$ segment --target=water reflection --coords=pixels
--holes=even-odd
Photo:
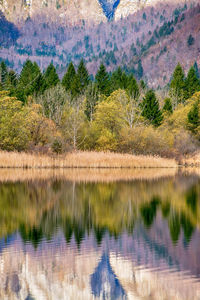
[[[138,180],[107,183],[78,183],[74,181],[54,180],[41,180],[0,183],[0,299],[144,299],[199,299],[200,295],[200,264],[199,249],[200,235],[199,231],[200,219],[200,180],[198,176],[186,176],[181,174],[171,178],[151,180]]]

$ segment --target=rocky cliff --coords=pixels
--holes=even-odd
[[[33,18],[39,15],[43,15],[47,18],[52,21],[56,21],[57,20],[73,24],[78,23],[82,20],[98,23],[102,21],[106,21],[106,17],[98,0],[65,0],[61,1],[55,0],[23,0],[25,1],[18,0],[14,1],[10,0],[0,0],[0,8],[8,19],[14,23],[18,23],[25,20],[29,17]]]
[[[22,0],[18,0],[14,1],[10,0],[0,0],[0,9],[5,15],[9,20],[15,23],[19,23],[21,20],[25,20],[29,17],[35,17],[38,15],[45,15],[45,17],[49,17],[49,20],[56,20],[60,19],[67,23],[71,23],[73,24],[78,23],[82,20],[97,23],[108,20],[113,19],[118,19],[126,16],[133,13],[147,5],[155,5],[159,2],[163,2],[160,0]],[[170,2],[180,4],[180,2],[192,2],[189,0],[167,0]]]

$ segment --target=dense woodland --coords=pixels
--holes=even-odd
[[[111,73],[108,73],[105,66],[101,64],[94,78],[90,76],[83,60],[79,63],[77,70],[72,63],[70,63],[61,81],[52,62],[43,73],[36,63],[27,59],[19,75],[8,68],[3,61],[0,66],[0,149],[10,151],[14,150],[21,151],[25,150],[60,153],[73,150],[88,150],[125,152],[139,154],[155,154],[163,156],[178,156],[194,152],[198,149],[200,137],[200,85],[198,65],[195,63],[186,75],[180,64],[177,65],[172,75],[172,79],[164,90],[156,91],[148,88],[143,81],[138,82],[133,75],[126,74],[120,67]]]
[[[4,60],[8,66],[20,72],[23,65],[26,60],[36,61],[42,71],[53,61],[59,76],[63,76],[67,65],[72,61],[77,68],[81,59],[84,59],[88,69],[91,74],[95,75],[102,61],[109,72],[113,71],[119,66],[129,74],[133,74],[139,81],[142,77],[151,87],[156,88],[166,85],[169,81],[173,70],[179,61],[183,62],[183,67],[188,71],[189,67],[194,64],[194,57],[199,64],[200,18],[200,5],[170,3],[170,5],[164,2],[153,7],[147,7],[138,11],[138,12],[116,21],[105,22],[92,26],[83,21],[75,26],[64,24],[62,20],[50,20],[47,16],[39,15],[34,19],[29,17],[24,23],[20,23],[18,27],[18,31],[11,29],[9,23],[4,18],[0,16],[0,20],[5,26],[1,28],[7,28],[8,34],[4,34],[4,44],[0,44],[0,59]],[[8,40],[6,43],[6,36],[8,36]]]

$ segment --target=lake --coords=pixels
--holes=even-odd
[[[65,170],[66,176],[26,176],[26,170],[20,176],[20,171],[7,170],[5,175],[0,174],[0,299],[46,300],[77,299],[176,299],[185,300],[200,299],[200,177],[194,172],[187,174],[179,171],[175,174],[157,170],[153,171],[140,171],[136,170],[133,177],[119,177],[120,170],[116,178],[111,176],[111,171],[103,171],[95,176],[95,170],[90,178],[86,169],[80,177],[81,171],[69,176],[70,171]]]

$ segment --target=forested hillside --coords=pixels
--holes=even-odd
[[[3,47],[9,48],[8,47],[14,44],[19,37],[19,31],[15,25],[10,22],[8,22],[1,11],[0,12],[0,49]]]
[[[104,63],[109,71],[113,70],[118,66],[120,66],[129,73],[134,74],[138,79],[142,78],[151,86],[155,88],[166,85],[169,81],[172,72],[178,62],[181,61],[186,72],[195,61],[200,62],[200,5],[192,7],[185,4],[172,4],[162,3],[152,7],[148,6],[134,14],[116,21],[106,22],[92,27],[85,23],[73,27],[69,25],[63,25],[58,22],[50,22],[47,16],[37,16],[37,20],[28,18],[25,23],[21,23],[20,28],[21,35],[15,44],[8,49],[2,48],[0,51],[0,58],[6,60],[9,66],[19,71],[27,58],[37,62],[41,69],[45,69],[52,60],[60,76],[64,74],[66,68],[71,60],[77,66],[81,58],[84,58],[90,73],[95,74],[101,62]]]

